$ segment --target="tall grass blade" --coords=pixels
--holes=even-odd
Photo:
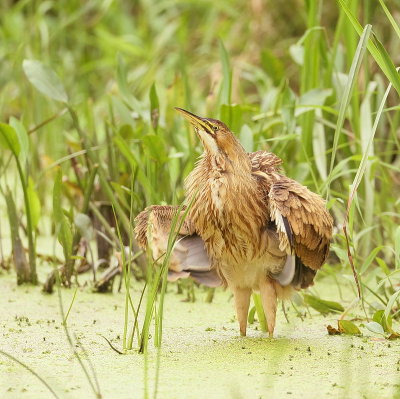
[[[387,303],[387,305],[384,312],[385,322],[386,320],[386,325],[390,326],[389,318],[392,311],[393,306],[396,300],[400,294],[400,289],[397,290],[397,291],[392,294]]]
[[[400,270],[400,226],[398,226],[395,231],[395,239],[394,241],[395,245],[395,266],[396,270]]]
[[[368,49],[375,60],[383,72],[389,80],[396,90],[400,96],[400,78],[392,61],[387,52],[381,44],[379,40],[374,36],[373,39],[370,38],[367,45]],[[345,12],[348,18],[359,35],[361,36],[363,30],[361,25],[357,19],[353,14],[344,0],[336,0],[339,2],[340,6]]]
[[[232,78],[232,72],[230,64],[229,57],[228,53],[222,41],[219,41],[219,47],[220,57],[222,65],[223,78],[220,93],[219,103],[221,104],[231,105]],[[230,117],[227,123],[231,123]]]
[[[349,238],[347,232],[347,223],[349,219],[349,215],[351,207],[359,185],[364,174],[366,168],[368,155],[372,144],[374,139],[378,124],[382,113],[389,93],[392,86],[392,84],[390,83],[381,101],[367,144],[365,147],[361,161],[355,177],[352,184],[347,204],[347,209],[344,223],[343,224],[343,230],[345,235],[347,246],[349,261],[351,265],[358,289],[358,293],[360,298],[362,298],[362,303],[364,307],[364,302],[361,295],[361,291],[359,283],[359,277],[353,262],[352,254],[351,254]]]
[[[20,239],[19,228],[20,222],[17,215],[17,211],[13,197],[11,192],[8,188],[7,191],[4,195],[6,203],[9,222],[12,248],[12,253],[15,267],[17,275],[17,284],[19,285],[30,281],[30,269],[26,258],[24,249],[21,238]]]
[[[39,380],[56,399],[60,399],[60,398],[55,392],[51,386],[37,373],[30,367],[28,365],[14,357],[14,356],[0,349],[0,354],[1,354],[6,357],[17,363],[27,370]]]
[[[333,174],[332,174],[339,142],[340,133],[341,133],[348,108],[352,94],[365,51],[368,40],[371,33],[372,26],[367,24],[361,35],[357,48],[349,73],[344,92],[340,102],[340,105],[333,142],[331,159],[327,185],[325,187],[328,193]]]
[[[53,192],[53,212],[56,225],[58,232],[59,232],[58,237],[59,241],[63,248],[64,255],[66,267],[66,276],[68,283],[72,274],[72,267],[71,262],[73,239],[72,229],[68,220],[64,214],[61,204],[62,204],[62,173],[60,169],[56,176]]]
[[[64,319],[63,320],[63,324],[66,324],[70,313],[72,308],[75,301],[76,296],[78,288],[78,286],[76,286],[74,292],[72,299],[67,311]]]
[[[14,156],[17,167],[18,175],[21,183],[24,199],[25,208],[27,224],[27,228],[29,259],[30,277],[30,282],[33,284],[37,284],[38,279],[36,269],[36,252],[34,236],[34,228],[32,222],[32,216],[30,198],[28,190],[28,186],[27,179],[24,173],[22,164],[19,158],[19,155],[21,148],[17,133],[14,128],[9,125],[0,122],[0,145],[10,150]]]
[[[67,323],[62,323],[64,330],[66,336],[71,349],[79,364],[94,394],[97,399],[103,398],[100,392],[100,388],[98,384],[97,377],[95,377],[95,382],[92,381],[92,378],[79,353],[77,350],[68,328]],[[63,305],[62,300],[61,285],[61,281],[59,273],[57,267],[55,270],[56,276],[57,288],[59,303],[60,312],[62,320],[66,319]]]
[[[321,41],[321,32],[318,28],[320,23],[322,1],[318,0],[310,0],[306,2],[307,10],[307,33],[304,40],[304,51],[303,64],[301,72],[301,93],[303,94],[311,90],[319,87],[320,79],[321,53],[320,49]],[[311,158],[313,150],[312,145],[313,129],[315,117],[315,110],[311,110],[300,117],[300,122],[302,134],[302,146],[307,157]]]
[[[360,164],[355,177],[351,186],[351,190],[349,199],[350,203],[351,203],[357,190],[362,178],[363,178],[367,165],[368,158],[373,142],[378,125],[381,116],[388,96],[391,88],[393,84],[390,83],[386,90],[386,91],[382,99],[375,118],[373,126],[366,145],[363,150],[362,157]]]
[[[390,12],[383,0],[378,0],[381,6],[390,22],[397,35],[399,38],[400,40],[400,28],[399,26]]]

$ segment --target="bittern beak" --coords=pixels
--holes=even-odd
[[[175,109],[180,113],[193,125],[198,136],[203,145],[205,152],[212,156],[226,157],[231,163],[235,161],[247,164],[250,169],[250,163],[249,158],[243,148],[233,134],[225,124],[218,120],[210,118],[203,118],[181,108],[176,107]]]
[[[180,113],[197,129],[201,131],[203,131],[209,134],[213,135],[213,130],[211,125],[207,120],[206,118],[203,118],[192,113],[181,108],[175,107],[175,111],[176,110]]]

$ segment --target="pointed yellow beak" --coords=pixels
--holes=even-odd
[[[190,112],[181,108],[175,107],[176,112],[177,111],[181,114],[196,128],[208,132],[211,130],[209,124],[205,119]]]

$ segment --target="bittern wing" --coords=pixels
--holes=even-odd
[[[282,160],[279,157],[272,153],[260,150],[255,152],[248,153],[252,166],[252,171],[257,174],[257,171],[265,173],[275,172],[279,170],[280,165],[282,164]]]
[[[173,218],[175,217],[179,209],[179,206],[169,206],[153,205],[146,208],[136,216],[135,223],[136,226],[134,231],[138,243],[142,248],[146,248],[147,244],[149,223],[151,223],[151,230],[157,234],[169,234]],[[189,219],[185,219],[181,227],[180,234],[185,235],[190,235],[195,233],[193,225]],[[182,208],[182,213],[186,209]]]
[[[248,154],[251,161],[253,175],[258,177],[261,187],[261,191],[267,198],[271,221],[275,223],[279,238],[281,250],[294,253],[295,257],[295,270],[292,285],[303,288],[311,285],[316,272],[323,264],[328,254],[332,230],[333,220],[326,208],[324,200],[319,196],[297,182],[282,175],[279,170],[282,160],[274,154],[262,150]]]
[[[268,196],[271,219],[275,222],[279,236],[281,249],[293,248],[295,253],[304,265],[314,270],[319,269],[323,264],[328,254],[330,242],[332,235],[333,220],[326,208],[324,200],[318,195],[312,192],[297,182],[281,175],[279,180],[275,181],[270,187]]]
[[[205,249],[203,240],[197,235],[190,220],[186,218],[181,227],[170,258],[168,277],[170,281],[175,281],[181,278],[191,277],[197,282],[208,286],[215,287],[221,285],[221,281],[216,272],[211,266],[211,262]],[[139,245],[145,249],[149,243],[153,258],[161,261],[167,249],[169,235],[172,228],[172,222],[174,218],[179,210],[178,206],[159,206],[155,205],[147,208],[138,215],[135,220],[136,225],[135,230],[135,234]]]

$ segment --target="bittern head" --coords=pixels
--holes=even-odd
[[[223,156],[232,162],[248,158],[242,146],[227,126],[222,122],[218,120],[209,118],[203,118],[181,108],[174,108],[185,117],[194,127],[207,153],[213,156]]]

